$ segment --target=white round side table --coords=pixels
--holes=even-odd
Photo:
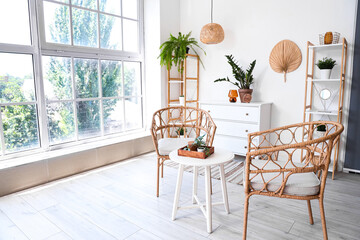
[[[181,156],[178,155],[177,150],[172,151],[169,155],[170,159],[175,162],[179,164],[178,174],[174,200],[172,216],[172,220],[175,220],[176,214],[178,209],[200,208],[205,216],[207,223],[207,229],[208,233],[212,233],[212,205],[224,204],[226,213],[230,213],[229,208],[224,168],[224,164],[230,161],[234,158],[234,154],[229,151],[221,149],[215,147],[215,152],[210,156],[205,159],[194,158]],[[179,198],[181,190],[184,168],[185,165],[189,165],[194,167],[194,171],[192,199],[194,205],[186,206],[179,206]],[[210,173],[211,166],[215,166],[217,165],[219,166],[221,181],[223,200],[223,202],[216,203],[212,203],[211,194],[211,171]],[[200,202],[197,196],[198,171],[198,167],[205,167],[205,181],[206,203],[204,204]]]

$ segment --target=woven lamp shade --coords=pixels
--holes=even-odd
[[[202,43],[209,44],[216,44],[222,42],[224,39],[224,31],[220,24],[214,23],[208,23],[210,24],[206,24],[201,30],[200,35],[200,40]]]

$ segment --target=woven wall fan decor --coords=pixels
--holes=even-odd
[[[272,50],[269,58],[269,62],[272,69],[276,72],[280,73],[284,73],[284,82],[286,82],[286,74],[290,72],[295,71],[300,65],[302,61],[302,55],[300,50],[298,46],[293,42],[289,40],[283,40],[276,44]]]

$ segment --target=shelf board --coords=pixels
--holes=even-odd
[[[183,81],[177,80],[170,80],[169,83],[183,83]]]
[[[184,83],[184,81],[178,80],[170,80],[169,83]],[[190,79],[192,80],[185,80],[188,82],[197,82],[197,80],[196,80]]]
[[[330,48],[343,46],[343,44],[341,43],[337,43],[339,44],[333,44],[321,45],[317,45],[309,46],[310,50],[312,48]]]
[[[326,115],[337,116],[338,114],[337,110],[336,112],[332,111],[326,111],[312,110],[308,110],[307,109],[306,114],[322,115]]]
[[[312,79],[313,82],[340,82],[340,79]]]

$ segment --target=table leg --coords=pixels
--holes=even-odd
[[[219,167],[220,174],[221,180],[222,192],[223,198],[225,209],[225,210],[228,214],[230,213],[229,209],[228,196],[226,182],[224,167],[224,164],[220,164]]]
[[[206,166],[205,169],[205,182],[206,200],[206,213],[207,229],[208,233],[211,233],[212,231],[212,205],[210,185],[211,184],[210,177],[211,179],[210,166]]]
[[[198,168],[199,167],[195,166],[193,168],[193,187],[192,200],[194,204],[196,203],[195,196],[197,196],[198,182]]]
[[[175,220],[177,209],[178,211],[178,206],[179,200],[181,189],[182,181],[183,177],[184,165],[180,164],[179,163],[178,175],[177,179],[177,183],[175,193],[173,207],[172,216],[172,220]]]

